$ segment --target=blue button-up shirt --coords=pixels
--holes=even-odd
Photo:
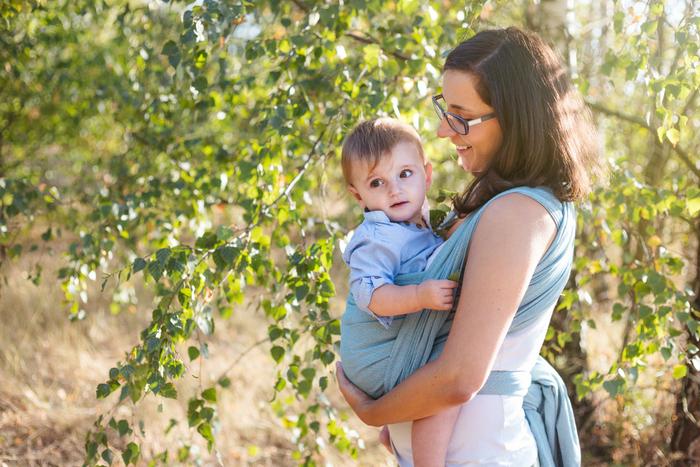
[[[392,222],[383,211],[370,211],[364,213],[364,221],[355,231],[343,254],[343,258],[350,269],[350,291],[359,309],[374,315],[383,326],[388,327],[392,321],[392,317],[376,316],[368,309],[372,294],[381,285],[394,283],[394,278],[399,274],[418,272],[425,269],[428,258],[443,240],[429,228],[405,222]]]

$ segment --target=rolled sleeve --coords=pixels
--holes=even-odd
[[[374,228],[358,230],[345,251],[344,258],[350,269],[350,290],[358,308],[373,315],[383,326],[388,327],[394,321],[392,317],[379,316],[371,312],[369,308],[372,295],[376,289],[386,284],[392,284],[400,266],[400,242],[391,242],[387,236],[383,235],[381,229]]]
[[[388,316],[380,316],[372,312],[369,308],[369,306],[373,292],[382,285],[389,283],[382,278],[369,276],[367,277],[363,277],[351,284],[351,292],[359,309],[372,315],[387,329],[392,322],[394,317]]]

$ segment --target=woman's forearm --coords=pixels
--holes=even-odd
[[[388,424],[415,420],[433,415],[447,408],[464,403],[472,398],[479,388],[461,387],[457,372],[444,365],[439,359],[422,367],[399,385],[379,399],[366,402],[367,406],[358,410],[358,416],[367,424],[377,426]]]

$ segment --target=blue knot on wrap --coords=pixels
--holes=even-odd
[[[340,355],[345,373],[352,382],[374,398],[380,397],[428,362],[436,359],[443,350],[452,321],[453,312],[428,310],[395,317],[391,326],[387,329],[377,323],[376,318],[358,309],[349,293],[341,324]],[[446,279],[460,272],[465,260],[471,237],[484,210],[494,200],[511,193],[520,193],[537,201],[547,210],[557,226],[557,233],[552,243],[538,264],[509,330],[509,334],[527,327],[555,304],[568,279],[572,263],[576,221],[575,209],[571,203],[561,203],[548,188],[516,187],[496,195],[483,206],[469,215],[435,254],[429,266],[422,272],[398,275],[393,282],[397,285],[417,284],[429,279]],[[479,394],[500,395],[515,395],[524,397],[525,413],[537,443],[540,463],[542,467],[580,465],[580,450],[570,402],[564,384],[554,369],[540,357],[532,372],[512,371],[492,371]]]

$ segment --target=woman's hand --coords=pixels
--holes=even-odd
[[[336,376],[339,388],[342,395],[356,414],[365,424],[372,425],[370,421],[369,417],[374,400],[352,383],[349,380],[344,373],[341,362],[336,362]]]

